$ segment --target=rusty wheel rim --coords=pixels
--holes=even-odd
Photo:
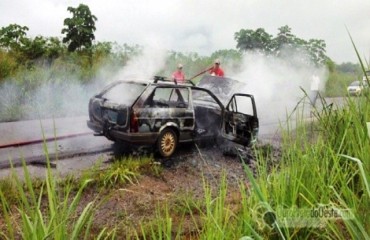
[[[161,140],[161,148],[163,153],[167,156],[171,155],[173,152],[175,148],[175,139],[174,135],[168,132],[164,134]]]

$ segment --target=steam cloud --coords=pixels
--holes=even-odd
[[[139,79],[147,81],[148,79],[152,79],[156,72],[164,67],[167,55],[167,51],[163,49],[155,47],[146,47],[143,52],[140,56],[132,59],[123,69],[119,71],[115,77],[116,80],[132,80]]]
[[[0,121],[6,121],[36,119],[65,117],[88,116],[88,102],[91,97],[102,90],[102,88],[112,82],[119,80],[129,80],[140,79],[144,81],[152,78],[157,71],[163,67],[165,63],[166,53],[164,50],[153,47],[148,47],[143,50],[143,54],[132,59],[120,70],[116,73],[112,73],[112,66],[106,66],[99,70],[99,76],[90,83],[84,84],[78,81],[74,75],[63,72],[63,76],[54,76],[49,69],[41,69],[45,72],[43,75],[44,80],[39,80],[40,84],[32,90],[24,91],[24,86],[11,79],[9,79],[0,85]],[[31,77],[24,84],[28,81],[32,81]]]
[[[107,73],[112,68],[101,69],[101,74],[93,83],[83,84],[73,80],[68,81],[65,79],[73,79],[73,75],[69,78],[64,76],[60,80],[47,82],[42,84],[27,96],[23,96],[23,87],[9,81],[0,85],[0,121],[8,120],[35,119],[57,117],[87,116],[88,112],[87,106],[89,98],[101,90],[106,85],[116,80],[128,80],[141,79],[145,81],[152,78],[158,71],[164,68],[167,54],[164,49],[153,47],[144,48],[143,54],[130,60],[127,65],[116,73]],[[254,94],[261,127],[259,132],[264,132],[264,126],[274,122],[276,128],[277,122],[286,120],[287,113],[291,113],[299,101],[305,96],[302,87],[309,94],[313,73],[320,77],[320,90],[324,89],[327,73],[324,68],[317,68],[306,59],[298,52],[286,52],[281,55],[290,56],[286,58],[279,58],[267,57],[257,53],[250,52],[244,55],[242,65],[237,72],[232,73],[232,68],[227,65],[232,63],[224,62],[223,66],[227,76],[246,83],[245,89],[237,89],[238,92]]]
[[[305,59],[305,55],[298,52],[290,52],[282,54],[287,58],[281,58],[269,57],[257,53],[249,52],[243,57],[242,71],[235,74],[234,78],[246,83],[246,87],[242,92],[253,94],[256,100],[257,110],[261,126],[274,123],[275,124],[286,120],[288,114],[292,113],[298,102],[305,97],[304,89],[308,95],[312,94],[311,87],[313,74],[317,75],[320,79],[319,86],[320,91],[324,90],[325,84],[327,77],[327,71],[324,67],[319,68],[310,63],[308,59]],[[306,104],[304,107],[307,113],[310,109],[310,105]],[[308,103],[308,99],[304,102]]]

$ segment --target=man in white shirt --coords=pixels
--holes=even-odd
[[[312,105],[312,106],[316,106],[315,105],[319,92],[320,79],[315,72],[312,76],[311,81],[311,89],[310,87],[311,92],[310,97],[310,101]]]

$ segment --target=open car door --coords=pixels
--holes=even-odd
[[[242,145],[247,146],[256,141],[259,127],[259,122],[258,120],[255,102],[253,95],[247,94],[235,93],[231,98],[225,109],[223,118],[222,135],[225,138],[229,140]]]

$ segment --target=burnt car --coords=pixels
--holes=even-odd
[[[206,140],[214,140],[220,137],[246,146],[256,141],[259,125],[255,103],[253,95],[242,93],[233,93],[231,85],[235,86],[234,80],[223,78],[207,76],[201,80],[197,86],[188,81],[184,84],[178,85],[162,77],[157,77],[153,80],[144,83],[135,81],[118,81],[108,86],[102,91],[91,98],[89,102],[89,119],[87,123],[88,127],[96,132],[96,135],[104,136],[113,141],[122,142],[129,145],[152,145],[164,157],[170,157],[175,151],[179,143]],[[218,80],[225,91],[221,90],[217,93],[212,91],[212,85],[218,85]],[[229,96],[228,102],[224,100]]]

